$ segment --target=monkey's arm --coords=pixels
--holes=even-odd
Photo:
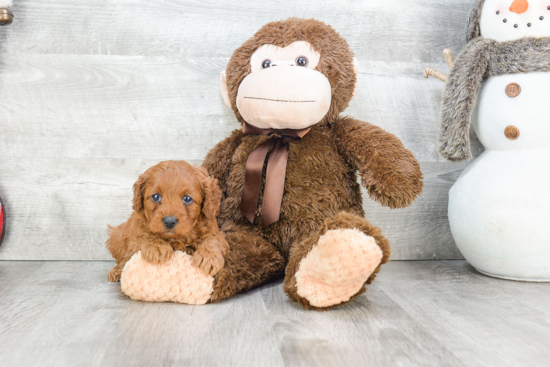
[[[363,185],[367,188],[370,198],[377,201],[384,206],[392,208],[401,208],[409,206],[423,190],[423,176],[418,162],[412,153],[406,149],[398,138],[378,127],[370,124],[349,118],[344,118],[335,123],[334,127],[336,140],[340,153],[353,168],[359,171]]]
[[[225,193],[226,183],[230,168],[233,155],[238,146],[240,145],[243,135],[242,130],[236,130],[231,133],[231,135],[214,146],[208,153],[202,165],[206,168],[210,176],[212,176],[217,179],[223,195],[225,198]]]

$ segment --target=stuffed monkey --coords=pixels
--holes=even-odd
[[[396,137],[376,126],[340,114],[348,105],[354,94],[357,80],[356,60],[346,41],[331,27],[319,21],[293,18],[267,24],[234,52],[221,78],[223,98],[244,128],[234,132],[209,152],[204,163],[210,174],[219,180],[223,195],[219,222],[231,247],[225,267],[215,278],[211,301],[218,301],[284,275],[284,291],[306,308],[325,309],[347,302],[365,291],[365,285],[373,281],[382,264],[389,260],[390,245],[379,229],[365,219],[360,188],[356,178],[358,172],[372,199],[389,208],[402,208],[410,205],[422,191],[422,175],[418,162]]]

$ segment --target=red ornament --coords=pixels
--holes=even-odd
[[[5,232],[5,214],[3,202],[0,196],[0,246],[2,243],[4,238]]]

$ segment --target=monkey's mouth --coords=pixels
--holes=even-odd
[[[242,97],[245,99],[257,100],[268,101],[278,102],[291,103],[314,103],[317,101],[315,100],[309,100],[301,101],[287,100],[273,99],[254,97]]]

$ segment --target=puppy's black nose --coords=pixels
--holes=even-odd
[[[168,229],[171,229],[175,227],[178,222],[178,219],[172,216],[168,216],[163,218],[163,222],[164,226]]]

